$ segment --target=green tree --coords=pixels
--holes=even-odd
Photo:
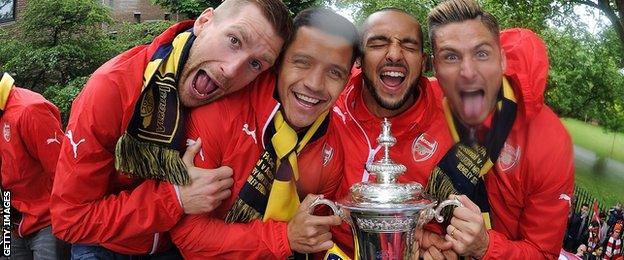
[[[12,73],[20,85],[42,92],[45,87],[55,84],[63,84],[76,77],[90,74],[111,55],[111,49],[108,43],[109,39],[101,28],[102,24],[110,22],[109,10],[104,7],[97,0],[66,0],[62,1],[50,0],[40,0],[36,1],[29,1],[21,19],[15,27],[0,32],[3,37],[0,41],[0,70]]]
[[[223,0],[152,0],[153,3],[159,5],[173,13],[177,13],[182,15],[188,18],[194,18],[200,15],[206,8],[213,7],[217,7]],[[283,1],[292,13],[296,14],[305,9],[309,7],[322,5],[323,0],[285,0]]]
[[[620,0],[562,0],[566,3],[574,5],[575,4],[579,4],[583,5],[600,10],[609,20],[611,22],[611,26],[617,35],[619,40],[620,53],[624,52],[624,1]],[[624,67],[624,57],[620,57],[620,63],[619,65]]]

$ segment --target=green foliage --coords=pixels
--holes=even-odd
[[[136,46],[150,43],[153,39],[164,31],[169,27],[175,23],[171,21],[153,21],[155,22],[133,23],[125,23],[117,25],[115,30],[110,33],[112,48],[116,54]]]
[[[54,85],[47,88],[43,94],[44,97],[53,103],[58,107],[61,112],[61,118],[63,125],[66,125],[69,117],[69,114],[73,100],[78,94],[86,83],[89,77],[85,76],[76,78],[63,85]]]
[[[219,0],[152,0],[152,3],[159,5],[173,13],[178,13],[188,18],[195,18],[201,14],[205,9],[211,7],[215,8],[223,1]],[[309,7],[316,6],[320,6],[323,2],[323,0],[285,0],[283,1],[292,13],[296,14],[305,9]]]
[[[561,116],[577,118],[583,120],[593,120],[609,130],[624,131],[624,114],[622,110],[623,102],[621,97],[624,96],[624,76],[619,72],[617,56],[611,55],[615,46],[606,44],[588,33],[582,35],[579,40],[564,31],[548,30],[543,35],[548,46],[551,68],[549,75],[549,89],[546,94],[547,103]],[[578,30],[575,28],[568,28],[568,30]]]
[[[109,11],[96,0],[67,0],[63,1],[49,0],[40,0],[38,1],[29,1],[25,10],[22,15],[23,19],[18,22],[14,28],[4,30],[0,35],[4,35],[0,41],[0,70],[9,72],[15,77],[18,84],[36,91],[42,91],[45,86],[64,83],[76,77],[90,74],[111,55],[111,50],[101,27],[103,23],[110,23]]]
[[[221,0],[152,0],[152,3],[159,5],[165,9],[169,10],[172,13],[177,13],[182,15],[188,18],[193,19],[200,15],[206,8],[213,7],[217,7],[221,2]]]

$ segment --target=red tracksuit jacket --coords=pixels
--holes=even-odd
[[[557,259],[561,248],[573,189],[574,173],[572,144],[569,135],[554,112],[544,104],[544,93],[548,72],[548,58],[544,44],[538,36],[526,29],[512,29],[501,32],[501,44],[506,53],[507,65],[505,76],[509,79],[518,100],[518,112],[511,132],[494,167],[484,178],[491,208],[492,230],[487,231],[491,239],[484,259]]]
[[[11,191],[11,205],[23,215],[18,229],[13,231],[21,237],[29,235],[38,231],[45,227],[50,225],[50,208],[49,201],[55,169],[60,147],[64,137],[60,124],[60,114],[58,108],[38,94],[29,90],[13,86],[10,92],[4,113],[0,119],[0,127],[2,127],[2,138],[0,142],[0,165],[2,190]]]
[[[407,167],[407,171],[399,178],[399,182],[420,182],[424,187],[432,169],[443,156],[452,144],[452,140],[448,138],[450,134],[443,115],[441,104],[442,93],[436,82],[423,77],[419,81],[419,96],[414,105],[402,113],[389,119],[392,124],[392,135],[396,137],[398,143],[390,149],[390,156],[395,162],[403,164]],[[344,157],[344,176],[336,194],[337,199],[347,196],[351,186],[356,183],[368,180],[368,175],[365,171],[365,164],[369,159],[379,160],[383,155],[383,151],[377,149],[376,137],[380,134],[383,118],[378,118],[366,109],[362,95],[363,87],[362,76],[360,70],[355,70],[349,84],[339,99],[333,110],[332,120],[340,122],[341,128],[339,132],[344,151],[349,151],[349,155]],[[337,228],[332,228],[333,240],[343,251],[352,256],[353,252],[353,241],[351,230],[346,223]],[[440,226],[431,228],[441,231]]]
[[[195,159],[195,167],[208,168],[228,166],[233,169],[234,184],[231,189],[232,195],[227,199],[213,212],[203,215],[186,215],[171,232],[172,238],[186,259],[284,259],[292,254],[287,237],[287,222],[255,220],[249,223],[226,224],[223,220],[234,202],[263,150],[263,142],[266,128],[273,115],[279,108],[279,104],[273,97],[275,82],[275,76],[270,72],[266,72],[257,79],[252,86],[219,101],[193,110],[187,127],[187,135],[191,140],[202,139],[202,149]],[[342,155],[338,149],[340,145],[331,122],[325,135],[305,147],[298,156],[299,175],[298,186],[299,196],[302,200],[308,193],[323,194],[327,197],[332,197],[341,178],[342,164]]]
[[[56,236],[71,243],[97,244],[119,253],[130,254],[143,254],[156,252],[167,248],[170,242],[165,233],[172,228],[182,215],[183,211],[172,184],[150,180],[130,179],[114,169],[114,151],[116,142],[125,131],[132,116],[135,104],[140,94],[145,67],[155,51],[161,44],[172,41],[177,34],[191,27],[194,22],[188,21],[174,25],[159,36],[151,44],[136,47],[123,53],[104,64],[94,73],[73,104],[64,142],[60,153],[54,185],[51,198],[51,208],[53,231]]]

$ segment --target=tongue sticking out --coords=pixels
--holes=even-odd
[[[391,87],[393,87],[397,86],[402,83],[404,79],[403,77],[399,77],[387,76],[383,75],[385,76],[381,76],[381,79],[384,83],[385,84]]]
[[[472,118],[479,117],[481,112],[482,112],[483,106],[484,97],[483,94],[474,94],[470,93],[472,94],[462,95],[463,109],[464,114],[469,118]]]
[[[202,95],[207,95],[213,92],[217,87],[204,70],[199,70],[196,75],[194,87],[197,92]]]

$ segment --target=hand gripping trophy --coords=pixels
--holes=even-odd
[[[438,222],[444,222],[440,212],[446,206],[454,205],[459,207],[464,206],[457,200],[444,200],[434,211],[437,201],[423,193],[423,186],[417,182],[405,183],[397,183],[398,177],[406,171],[406,167],[391,160],[389,156],[389,149],[398,141],[390,133],[391,124],[386,118],[382,124],[382,130],[376,142],[383,147],[384,155],[379,161],[366,165],[367,172],[376,176],[376,182],[363,182],[355,184],[350,188],[350,195],[335,203],[326,199],[317,199],[311,206],[312,208],[322,204],[330,207],[335,214],[339,216],[350,225],[353,233],[356,259],[409,259],[412,248],[414,232],[435,217]]]

